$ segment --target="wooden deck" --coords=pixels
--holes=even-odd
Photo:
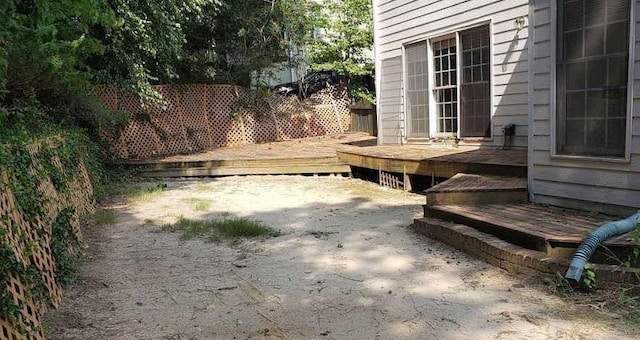
[[[116,162],[120,164],[137,166],[142,176],[155,177],[220,176],[229,175],[295,174],[350,173],[350,166],[355,166],[384,171],[440,177],[450,177],[460,172],[498,174],[526,177],[526,150],[503,150],[437,146],[376,146],[376,138],[363,133],[346,133],[339,135],[307,138],[261,144],[241,145],[215,149],[200,153],[139,160],[128,160]]]
[[[587,235],[599,226],[607,222],[621,219],[619,217],[531,204],[488,204],[486,205],[447,205],[425,206],[425,217],[431,217],[467,225],[484,232],[495,235],[504,240],[527,248],[547,252],[554,248],[576,248]],[[611,248],[628,248],[634,246],[631,233],[609,239],[604,244]]]
[[[187,155],[181,155],[150,159],[121,161],[117,164],[137,166],[141,175],[147,177],[170,177],[252,175],[287,174],[319,174],[350,173],[350,167],[339,161],[336,155],[336,149],[347,143],[375,143],[375,138],[362,133],[350,133],[338,135],[307,138],[260,144],[242,145],[214,149],[206,152]]]
[[[374,169],[389,172],[403,173],[448,178],[460,173],[479,174],[488,174],[505,176],[526,177],[527,171],[527,150],[505,150],[462,146],[458,147],[448,146],[420,145],[405,145],[403,146],[371,146],[367,147],[345,146],[338,149],[338,156],[340,160],[352,166]]]

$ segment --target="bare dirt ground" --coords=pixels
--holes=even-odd
[[[79,283],[67,289],[62,306],[49,314],[47,324],[50,339],[609,339],[638,338],[639,332],[617,315],[570,303],[548,293],[544,286],[522,277],[516,277],[430,239],[415,234],[409,227],[413,218],[421,216],[422,196],[384,189],[370,183],[339,177],[234,177],[193,181],[170,181],[166,191],[150,200],[133,204],[118,202],[103,208],[117,213],[117,223],[87,228],[86,235],[91,260],[84,264]],[[174,221],[180,216],[196,219],[216,216],[224,212],[259,220],[284,233],[278,237],[232,244],[207,243],[202,240],[180,241],[179,235],[159,231],[160,224]],[[197,211],[195,202],[210,201],[207,211]]]

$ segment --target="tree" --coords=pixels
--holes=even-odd
[[[57,1],[31,0],[10,0],[0,2],[0,98],[11,100],[24,95],[43,96],[48,92],[63,88],[82,87],[88,84],[90,69],[86,62],[86,57],[104,52],[104,45],[90,33],[93,26],[113,27],[116,23],[115,16],[108,6],[101,0]]]
[[[214,24],[221,2],[217,0],[107,0],[121,24],[116,27],[97,26],[93,32],[107,48],[104,54],[94,56],[90,62],[94,69],[93,76],[94,82],[114,86],[144,96],[150,96],[154,93],[150,84],[163,84],[180,83],[193,78],[193,74],[201,75],[199,80],[212,81],[213,75],[212,61],[215,57],[214,45],[211,37],[206,37]]]
[[[373,25],[371,0],[325,0],[315,7],[316,19],[316,26],[320,32],[320,37],[314,40],[309,51],[309,55],[312,69],[316,71],[331,71],[345,76],[349,94],[354,99],[367,99],[373,102],[373,94],[369,92],[363,84],[354,81],[360,76],[372,75],[374,69],[373,56]]]
[[[288,51],[295,46],[303,46],[312,29],[312,22],[308,19],[311,6],[308,1],[290,0],[276,0],[272,1],[256,0],[245,0],[243,1],[229,1],[220,13],[214,33],[216,44],[216,51],[219,57],[217,61],[217,68],[220,73],[216,80],[246,86],[250,86],[252,74],[256,74],[259,80],[263,71],[279,63],[288,61]]]

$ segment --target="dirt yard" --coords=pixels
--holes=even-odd
[[[116,202],[103,208],[117,215],[116,223],[87,228],[85,232],[90,260],[84,263],[79,283],[68,288],[61,307],[48,315],[47,327],[51,339],[607,339],[637,338],[640,333],[619,316],[587,306],[576,306],[548,293],[544,286],[526,278],[513,276],[432,240],[415,234],[409,226],[415,217],[420,217],[424,196],[384,189],[360,180],[337,177],[273,177],[233,177],[195,181],[170,181],[165,191],[154,197],[134,203]],[[196,219],[212,218],[226,212],[261,221],[283,233],[279,237],[233,244],[206,243],[202,240],[179,241],[179,234],[159,231],[161,224],[173,222],[180,216]]]

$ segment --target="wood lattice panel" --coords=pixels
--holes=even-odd
[[[110,108],[126,112],[130,119],[119,135],[111,138],[111,156],[116,159],[143,159],[162,156],[193,153],[219,147],[259,143],[341,133],[348,130],[351,120],[345,88],[328,88],[301,102],[294,96],[287,97],[276,95],[266,98],[261,98],[255,92],[233,85],[163,85],[155,87],[166,104],[145,108],[139,100],[130,95],[120,93],[114,89],[104,88],[97,92],[102,102]]]
[[[41,317],[48,304],[55,307],[61,302],[62,290],[56,276],[56,264],[51,252],[51,226],[62,209],[70,206],[76,209],[70,223],[76,237],[81,240],[80,217],[92,211],[94,207],[92,187],[86,167],[80,161],[75,173],[66,177],[73,178],[64,192],[58,192],[50,178],[42,178],[34,185],[45,196],[44,215],[32,220],[28,219],[19,206],[9,184],[11,180],[7,171],[0,168],[0,227],[4,228],[4,237],[1,241],[11,247],[16,260],[26,266],[33,265],[38,271],[49,299],[45,301],[35,301],[32,294],[28,293],[22,278],[10,275],[6,289],[16,305],[21,307],[19,312],[23,320],[13,324],[0,316],[0,339],[44,339],[41,326]],[[29,170],[35,179],[42,170],[42,165],[38,155],[39,150],[44,146],[54,149],[65,141],[58,136],[47,140],[32,144],[27,147],[33,162]],[[53,156],[52,162],[60,171],[65,171],[59,158]]]

